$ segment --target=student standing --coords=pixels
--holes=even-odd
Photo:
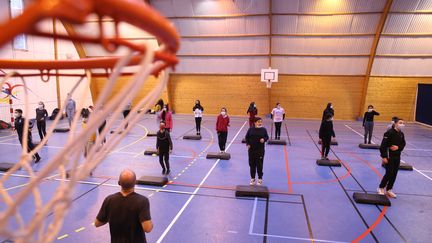
[[[156,146],[158,153],[159,157],[159,161],[162,168],[162,174],[170,174],[169,154],[172,150],[173,148],[173,144],[171,139],[170,134],[165,128],[165,123],[161,121],[159,130],[157,133],[157,137]]]
[[[280,103],[276,103],[276,107],[272,110],[271,115],[272,118],[275,126],[275,139],[280,140],[281,128],[282,123],[285,118],[285,112],[283,108],[281,107]]]
[[[17,131],[18,138],[21,145],[23,145],[23,140],[22,142],[24,131],[25,118],[23,117],[22,116],[22,112],[23,113],[21,109],[15,109],[15,113],[14,114],[15,118],[14,127],[14,131]],[[32,128],[34,124],[29,123],[29,129],[27,138],[27,142],[28,152],[31,152],[34,148],[34,144],[32,143],[32,139],[31,128]],[[35,153],[34,158],[35,156],[35,163],[38,163],[41,159],[41,158],[38,153]]]
[[[255,102],[251,102],[247,111],[247,114],[249,114],[249,126],[252,127],[254,126],[255,117],[258,115],[258,110],[257,110]]]
[[[364,136],[364,141],[365,145],[366,143],[371,144],[371,140],[373,135],[374,119],[374,116],[379,116],[380,114],[373,109],[375,108],[371,105],[368,106],[368,111],[364,112],[363,125],[365,131]]]
[[[218,139],[220,151],[220,153],[224,153],[225,151],[226,144],[228,131],[228,127],[230,122],[230,119],[227,113],[227,109],[226,108],[222,108],[220,114],[217,118],[216,126],[216,130],[218,135]]]
[[[68,96],[68,100],[66,106],[66,113],[68,120],[69,125],[71,128],[72,121],[75,115],[76,111],[76,103],[72,98],[70,93],[68,93],[67,98]]]
[[[385,165],[386,172],[382,179],[377,191],[380,195],[384,195],[386,193],[389,197],[396,198],[396,194],[392,190],[394,184],[397,176],[401,159],[400,157],[403,150],[406,144],[405,137],[403,131],[405,124],[404,119],[397,118],[394,125],[389,131],[387,131],[384,135],[383,139],[381,143],[380,150],[382,161]]]
[[[330,150],[331,140],[332,137],[335,137],[335,131],[334,133],[332,118],[331,113],[327,113],[324,117],[325,120],[321,122],[321,124],[319,132],[319,138],[321,141],[322,146],[321,153],[322,158],[320,159],[327,159],[328,161],[328,155]]]
[[[332,103],[328,103],[324,111],[323,112],[322,121],[326,120],[325,119],[325,115],[327,114],[330,114],[332,118],[333,117],[334,117],[335,114]]]
[[[246,144],[248,148],[249,163],[250,169],[250,177],[251,175],[250,185],[255,185],[255,179],[257,172],[258,174],[258,178],[257,185],[262,185],[263,181],[262,182],[263,174],[263,163],[265,152],[265,143],[269,138],[267,131],[262,125],[262,119],[258,117],[255,117],[254,127],[249,128],[245,137],[246,141]]]
[[[165,123],[165,129],[169,132],[171,132],[173,127],[172,113],[171,112],[169,109],[169,104],[165,104],[162,110],[161,115],[161,121]]]
[[[40,101],[36,110],[36,118],[38,131],[41,141],[46,135],[46,118],[48,117],[48,113],[46,109],[45,108],[44,103],[41,101]]]
[[[125,119],[126,119],[130,112],[132,108],[132,102],[128,102],[123,111],[124,120]],[[128,123],[126,123],[125,128],[126,130],[128,126]]]
[[[196,134],[199,135],[200,135],[201,126],[202,118],[203,113],[204,109],[201,105],[200,102],[200,100],[196,100],[195,105],[192,110],[193,110],[195,118],[196,130]]]

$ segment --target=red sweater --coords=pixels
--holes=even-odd
[[[219,132],[227,132],[230,120],[228,116],[225,117],[225,118],[221,115],[220,114],[217,118],[216,127],[216,131]]]

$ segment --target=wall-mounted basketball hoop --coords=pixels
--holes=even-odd
[[[265,82],[266,83],[266,87],[270,89],[273,82],[278,82],[278,69],[271,69],[270,67],[267,69],[261,69],[261,82]]]

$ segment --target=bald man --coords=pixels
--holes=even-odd
[[[97,228],[108,223],[109,223],[111,237],[111,242],[147,242],[146,240],[145,233],[149,233],[153,229],[153,225],[150,214],[150,206],[148,198],[133,191],[136,181],[136,174],[128,168],[120,173],[118,184],[121,186],[121,191],[117,193],[110,195],[105,199],[95,220],[94,224]]]

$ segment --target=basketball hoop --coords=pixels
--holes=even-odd
[[[266,86],[269,90],[271,87],[273,82],[278,82],[278,69],[273,69],[269,67],[268,69],[261,69],[261,82],[265,82],[266,84]]]
[[[39,0],[29,5],[20,16],[0,25],[2,32],[0,39],[0,47],[18,35],[24,33],[45,37],[53,37],[87,43],[96,43],[102,45],[107,51],[112,52],[120,46],[129,48],[128,54],[120,57],[91,58],[76,60],[0,60],[0,69],[26,70],[25,74],[15,71],[4,74],[0,81],[1,85],[12,77],[19,77],[24,87],[25,117],[29,117],[28,87],[25,77],[32,76],[48,77],[57,75],[62,76],[77,76],[79,79],[69,93],[73,94],[81,82],[85,82],[89,85],[90,73],[85,71],[81,74],[70,74],[50,71],[55,70],[81,69],[86,70],[95,68],[112,69],[107,81],[94,104],[96,111],[89,119],[86,126],[78,132],[79,112],[75,114],[65,146],[38,172],[33,171],[31,164],[32,156],[42,148],[52,134],[62,114],[58,113],[43,140],[33,151],[27,152],[27,139],[23,139],[23,149],[20,161],[0,178],[0,197],[7,207],[0,211],[0,234],[16,242],[52,242],[58,233],[72,201],[73,191],[79,180],[86,178],[90,173],[122,139],[144,114],[137,111],[150,108],[162,92],[167,83],[168,73],[165,69],[176,65],[178,61],[175,55],[179,47],[179,37],[173,26],[159,14],[143,2],[120,0],[65,0],[61,1]],[[87,17],[95,13],[98,17],[100,36],[95,38],[73,34],[68,36],[42,32],[37,27],[37,23],[47,18],[56,18],[69,24],[84,24]],[[154,35],[162,43],[161,48],[154,52],[147,44],[138,45],[119,37],[117,28],[120,22],[126,22]],[[4,186],[7,181],[21,166],[29,175],[29,182],[24,186],[14,190],[13,198]],[[129,124],[122,133],[116,133],[101,147],[103,139],[114,125],[128,102],[134,98],[138,100],[128,116],[118,126],[122,128]],[[57,178],[60,183],[51,198],[43,202],[39,188],[43,180]],[[129,81],[125,82],[121,89],[116,95],[112,95],[113,89],[124,67],[138,65],[137,71]],[[153,90],[143,98],[136,98],[138,92],[151,74],[160,74],[160,81]],[[81,158],[83,148],[87,140],[106,119],[105,127],[84,160]],[[116,32],[115,38],[105,38],[103,30],[101,17],[110,17],[115,22]],[[18,208],[33,195],[35,207],[33,213],[25,220]],[[82,110],[86,95],[84,91],[77,103],[77,110]],[[27,137],[29,124],[27,118],[24,127],[24,137]],[[46,218],[52,213],[52,220],[46,224]],[[66,99],[60,108],[61,111],[66,105]],[[68,169],[69,181],[66,174]],[[27,70],[34,70],[33,74]]]
[[[270,89],[272,85],[272,81],[271,80],[267,80],[266,82],[266,86],[269,90]]]

